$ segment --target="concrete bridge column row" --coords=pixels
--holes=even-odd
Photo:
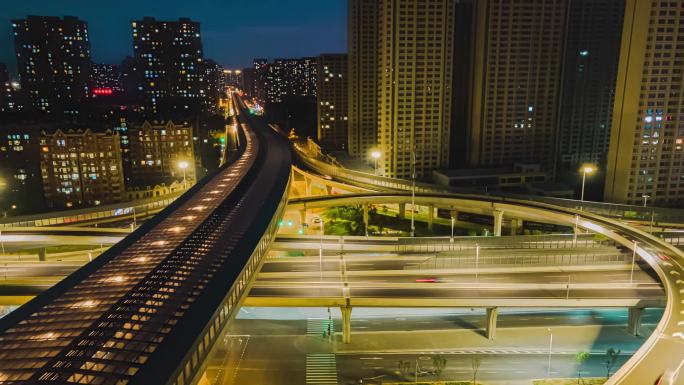
[[[486,309],[486,323],[484,333],[486,338],[490,340],[496,340],[497,325],[499,309],[498,307],[490,307]],[[645,310],[643,307],[630,307],[629,312],[627,329],[628,333],[637,336]],[[342,316],[342,343],[351,343],[351,320],[352,306],[341,306],[340,309]]]

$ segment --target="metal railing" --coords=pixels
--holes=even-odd
[[[450,237],[416,238],[399,238],[397,246],[397,252],[404,253],[417,253],[450,251],[473,250],[479,247],[483,249],[491,248],[506,249],[552,249],[575,248],[589,248],[615,246],[615,242],[592,234],[580,234],[576,236],[570,234],[566,235],[533,235],[486,237],[454,237],[452,242]]]
[[[405,270],[443,269],[456,268],[468,268],[502,266],[517,266],[521,267],[534,266],[560,266],[583,265],[614,264],[624,264],[629,262],[631,256],[621,253],[616,252],[611,254],[567,253],[551,255],[550,254],[533,256],[529,255],[482,255],[478,258],[474,255],[451,255],[440,253],[438,256],[432,257],[418,264],[405,266]]]

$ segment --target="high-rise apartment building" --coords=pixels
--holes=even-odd
[[[348,37],[348,106],[349,112],[347,145],[349,154],[357,159],[368,160],[372,150],[376,148],[378,143],[377,130],[378,54],[379,0],[348,0],[348,25],[347,29]]]
[[[34,109],[48,113],[61,113],[72,115],[78,114],[80,105],[89,94],[88,83],[90,72],[90,45],[86,23],[74,17],[66,16],[62,19],[55,17],[27,16],[27,18],[12,21],[16,54],[22,89],[30,98]]]
[[[255,72],[255,91],[253,96],[261,103],[266,103],[268,98],[269,80],[269,67],[268,60],[263,58],[253,59],[253,65]]]
[[[207,110],[217,113],[219,108],[219,99],[225,95],[225,80],[223,67],[211,59],[209,59],[204,62],[204,102]]]
[[[379,16],[378,132],[379,169],[386,177],[411,178],[414,166],[416,176],[420,178],[431,174],[431,170],[447,166],[449,157],[452,97],[454,14],[455,0],[428,0],[422,1],[402,0],[380,1]]]
[[[470,166],[489,166],[511,164],[515,162],[538,163],[546,169],[553,169],[554,165],[563,58],[563,50],[569,0],[520,1],[498,0],[475,1],[474,18],[472,72],[469,96],[470,111],[465,129],[467,130],[466,164]]]
[[[256,71],[254,68],[251,67],[242,69],[242,83],[237,86],[243,90],[247,95],[251,97],[255,97],[256,93]]]
[[[135,57],[139,64],[138,70],[142,72],[141,89],[152,106],[156,110],[160,100],[167,98],[181,98],[187,100],[192,99],[196,102],[204,98],[205,69],[199,23],[186,18],[181,18],[177,21],[158,21],[153,18],[147,17],[142,20],[132,21],[132,29]]]
[[[121,82],[121,72],[118,66],[107,64],[99,64],[93,63],[91,67],[90,82],[93,96],[117,94],[123,91],[123,88]]]
[[[281,103],[285,101],[306,97],[316,97],[317,65],[317,58],[299,58],[297,59],[275,59],[273,63],[268,66],[267,85],[267,102],[272,103]]]
[[[684,203],[684,105],[682,101],[684,58],[684,4],[680,1],[658,1],[626,0],[625,19],[622,33],[617,81],[607,165],[604,197],[606,201],[619,203],[640,204],[646,199],[648,204],[681,207]]]
[[[225,83],[227,86],[238,87],[242,87],[243,79],[243,71],[238,69],[237,70],[225,69],[224,72]]]
[[[94,206],[102,204],[121,202],[125,191],[124,186],[121,153],[119,145],[120,141],[118,134],[109,130],[101,133],[93,132],[89,129],[63,131],[59,129],[52,133],[41,133],[40,148],[41,169],[44,195],[47,206],[53,208],[63,208],[85,206]]]
[[[573,0],[570,5],[567,24],[560,117],[558,125],[558,169],[575,171],[583,164],[593,164],[604,170],[609,143],[620,46],[620,39],[624,14],[624,0]]]
[[[0,215],[4,213],[21,214],[40,212],[44,209],[41,179],[39,143],[41,129],[36,125],[24,122],[3,124],[0,142]]]
[[[13,89],[9,75],[9,73],[5,65],[6,64],[0,63],[0,113],[4,113],[11,112],[16,110],[16,102],[13,93]]]
[[[337,150],[345,150],[347,141],[348,105],[347,54],[323,54],[318,57],[317,82],[317,101],[318,135],[319,143],[323,148]]]
[[[131,163],[131,184],[135,186],[151,186],[162,183],[170,184],[174,181],[180,181],[185,177],[187,181],[196,181],[195,156],[193,138],[193,126],[186,122],[177,124],[170,121],[145,121],[141,126],[128,126],[129,144],[129,155]],[[185,170],[181,164],[186,164]]]

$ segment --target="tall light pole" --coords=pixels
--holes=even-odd
[[[637,241],[634,241],[633,248],[633,253],[631,265],[630,276],[630,283],[633,283],[633,280],[635,263],[637,248]]]
[[[476,282],[478,279],[479,261],[480,252],[480,248],[479,244],[476,244],[476,253],[475,274]]]
[[[550,378],[551,364],[552,347],[553,343],[553,336],[551,328],[548,328],[549,336],[549,346],[548,355],[547,374],[547,379]]]
[[[650,229],[650,233],[653,233],[654,215],[654,210],[652,207],[651,214]],[[644,201],[644,203],[643,207],[646,208],[647,206],[647,202],[651,197],[650,195],[646,194],[642,194],[642,197]]]
[[[320,236],[319,257],[320,279],[321,283],[323,280],[323,272],[322,274],[323,269],[322,265],[323,247],[324,226],[324,222],[322,218],[317,216],[312,218],[313,223],[319,223],[320,227]]]
[[[454,232],[455,222],[455,218],[452,213],[451,218],[451,235],[450,242],[453,243],[454,239]]]
[[[416,170],[416,162],[415,157],[416,149],[416,145],[414,145],[411,155],[412,161],[411,159],[412,179],[412,195],[411,218],[411,237],[415,237],[415,218],[414,220],[415,212],[415,192]]]
[[[373,151],[371,154],[371,156],[374,160],[374,175],[377,175],[378,169],[378,160],[381,156],[381,153],[378,151]]]
[[[592,174],[595,170],[592,166],[583,166],[581,170],[583,174],[582,181],[581,197],[580,201],[584,201],[585,186],[587,173],[588,174]]]
[[[178,163],[178,167],[182,170],[183,174],[183,188],[186,189],[187,189],[186,174],[186,169],[188,168],[189,164],[187,161],[181,161]]]

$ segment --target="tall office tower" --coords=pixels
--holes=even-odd
[[[348,59],[346,54],[323,54],[318,57],[317,82],[316,90],[317,94],[318,139],[322,147],[327,149],[342,150],[347,149],[348,98],[347,65]]]
[[[142,74],[142,90],[151,104],[153,111],[157,110],[160,99],[171,98],[199,101],[205,97],[204,61],[199,23],[186,18],[181,18],[177,21],[158,21],[153,18],[146,17],[142,20],[132,22],[132,30],[134,46],[134,55],[140,66],[139,70]]]
[[[378,42],[379,4],[378,0],[348,0],[348,78],[348,100],[349,115],[348,126],[348,153],[357,159],[370,160],[370,152],[377,147],[377,134],[378,50]]]
[[[94,206],[103,204],[120,202],[123,198],[124,189],[122,163],[119,135],[109,130],[102,133],[95,133],[88,129],[84,130],[69,130],[65,132],[59,129],[52,133],[42,133],[40,140],[41,168],[44,196],[48,207],[61,208],[84,206]]]
[[[170,121],[146,121],[141,125],[128,127],[131,168],[131,184],[137,186],[149,186],[162,183],[170,184],[174,181],[181,181],[184,177],[189,181],[196,181],[195,156],[193,138],[193,126],[186,122],[176,123]],[[187,162],[188,166],[184,169],[180,167],[181,162]]]
[[[268,85],[267,96],[267,101],[271,103],[280,103],[304,97],[316,97],[317,67],[317,58],[300,58],[298,59],[275,59],[273,63],[269,66],[267,81]]]
[[[118,66],[107,64],[97,64],[93,63],[91,69],[90,82],[92,89],[92,94],[96,96],[99,95],[109,95],[115,93],[119,93],[123,91],[123,88],[121,82],[121,72]]]
[[[600,169],[604,170],[609,141],[620,45],[620,39],[624,14],[624,0],[573,0],[570,5],[567,27],[561,103],[558,136],[558,171],[569,170],[576,172],[581,165],[586,163],[598,165]]]
[[[610,140],[604,197],[606,201],[618,203],[641,204],[647,198],[649,204],[681,207],[684,202],[684,106],[682,99],[684,56],[684,3],[680,1],[655,1],[627,0],[626,5]]]
[[[455,0],[427,0],[418,2],[411,0],[380,1],[379,15],[378,108],[378,136],[379,165],[381,173],[389,177],[411,178],[414,165],[417,178],[430,175],[432,170],[448,166],[451,122]]]
[[[74,17],[66,16],[62,19],[55,17],[28,16],[27,19],[12,20],[17,61],[22,87],[31,99],[34,109],[49,113],[62,113],[73,116],[78,113],[80,105],[89,94],[88,83],[91,63],[90,58],[90,45],[86,23]]]
[[[266,102],[268,97],[268,92],[269,86],[268,82],[269,72],[269,65],[267,59],[254,59],[253,64],[255,72],[255,93],[253,96],[262,104]]]
[[[552,169],[554,164],[560,93],[564,35],[568,0],[533,0],[521,1],[499,0],[476,1],[474,23],[472,77],[470,89],[470,109],[467,138],[467,164],[471,166],[488,166],[510,164],[514,162],[537,163],[548,169]]]

